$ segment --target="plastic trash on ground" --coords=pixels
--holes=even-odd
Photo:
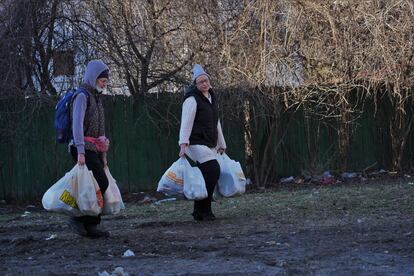
[[[129,276],[129,274],[128,273],[124,271],[123,267],[116,267],[114,271],[111,273],[106,272],[108,271],[99,272],[98,275],[101,276]]]
[[[56,239],[57,238],[57,234],[52,234],[47,238],[45,239],[46,241]]]
[[[294,181],[294,177],[293,176],[289,176],[289,177],[282,178],[280,179],[280,183],[289,183]]]
[[[358,175],[357,173],[353,172],[345,172],[341,174],[341,177],[344,179],[352,179],[357,177]]]
[[[160,205],[162,203],[175,201],[178,199],[174,198],[169,198],[165,199],[159,200],[153,203],[156,205]]]
[[[134,252],[131,250],[129,249],[124,252],[122,257],[131,257],[135,256]]]

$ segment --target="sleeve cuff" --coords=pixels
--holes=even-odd
[[[189,146],[189,140],[181,140],[178,142],[179,146],[182,144],[188,144]]]
[[[78,145],[76,146],[78,154],[85,154],[85,149],[84,145]]]

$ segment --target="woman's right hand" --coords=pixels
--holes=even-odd
[[[187,146],[187,144],[181,144],[180,147],[179,157],[182,158],[184,157],[185,153],[185,149]]]
[[[81,153],[79,153],[78,156],[78,165],[83,166],[85,163],[85,155]]]

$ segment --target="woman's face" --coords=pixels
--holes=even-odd
[[[198,90],[205,93],[206,91],[207,93],[210,88],[210,82],[208,76],[204,75],[200,75],[196,80],[196,86]]]
[[[98,78],[96,82],[96,87],[101,89],[105,89],[107,87],[108,79],[109,78]]]

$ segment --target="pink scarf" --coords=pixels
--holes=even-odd
[[[104,136],[99,136],[98,138],[85,136],[84,139],[87,142],[89,142],[95,145],[98,152],[107,152],[109,148],[109,139]]]

